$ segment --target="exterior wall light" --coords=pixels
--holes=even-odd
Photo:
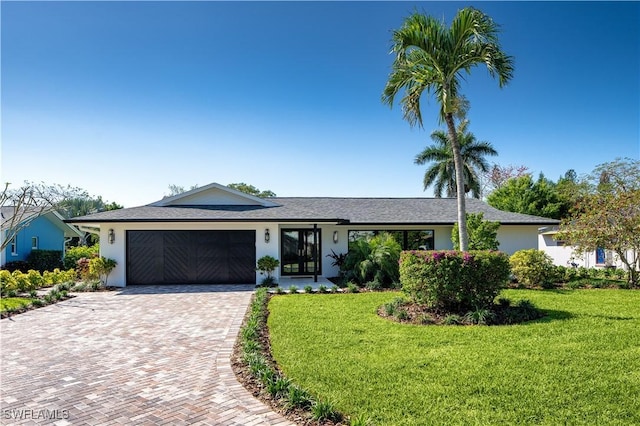
[[[108,234],[108,240],[109,244],[113,244],[115,241],[115,233],[113,229],[109,229]]]
[[[333,243],[336,244],[338,243],[339,239],[339,233],[337,230],[333,232]]]
[[[270,232],[268,228],[266,228],[265,231],[264,237],[265,243],[269,243],[270,241]]]

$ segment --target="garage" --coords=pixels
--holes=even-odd
[[[256,283],[255,267],[256,263],[255,230],[162,230],[153,230],[135,231],[129,230],[126,235],[127,284],[239,284]]]

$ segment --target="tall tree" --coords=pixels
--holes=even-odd
[[[429,163],[433,163],[425,172],[423,183],[425,191],[429,186],[434,185],[434,192],[436,197],[440,198],[445,190],[447,197],[455,197],[457,193],[455,167],[451,142],[447,132],[440,130],[436,130],[431,135],[431,139],[436,143],[426,148],[416,156],[415,164],[422,165]],[[469,124],[469,120],[463,120],[458,125],[457,132],[464,169],[464,187],[465,193],[471,192],[474,198],[480,198],[481,192],[479,176],[483,173],[488,173],[489,165],[484,157],[497,155],[497,152],[488,141],[477,141],[474,135],[467,130]]]
[[[571,216],[562,221],[558,237],[582,252],[587,252],[602,248],[613,251],[625,266],[629,274],[629,283],[633,286],[640,286],[640,161],[629,159],[616,159],[615,161],[599,165],[588,179],[591,189],[579,198]]]
[[[455,124],[455,117],[461,107],[463,98],[460,92],[460,83],[465,74],[470,74],[472,68],[484,64],[492,77],[497,77],[501,88],[511,79],[513,72],[513,58],[502,51],[498,38],[499,27],[489,16],[474,8],[464,8],[458,12],[449,27],[443,22],[419,13],[414,13],[406,19],[400,29],[393,32],[392,51],[395,56],[391,73],[383,92],[382,101],[392,107],[397,93],[404,92],[401,102],[404,118],[411,126],[423,126],[420,105],[420,99],[424,91],[433,92],[440,105],[440,120],[446,123],[452,147],[456,176],[458,219],[460,234],[460,248],[465,252],[468,248],[468,236],[466,222],[466,210],[464,193],[464,167]]]
[[[523,176],[530,173],[527,166],[521,165],[516,166],[512,165],[503,166],[498,164],[493,164],[489,171],[483,174],[482,179],[482,185],[481,190],[483,198],[493,191],[503,186],[509,179]]]
[[[488,195],[487,199],[487,203],[493,207],[505,211],[527,214],[557,219],[565,218],[569,212],[571,205],[569,200],[562,197],[558,191],[557,186],[554,182],[544,177],[542,173],[535,182],[530,174],[519,177],[510,179],[499,188]]]
[[[57,209],[65,218],[70,218],[87,215],[99,212],[121,209],[124,207],[114,202],[109,203],[103,200],[101,196],[93,197],[89,196],[86,192],[76,197],[65,200],[60,203]]]

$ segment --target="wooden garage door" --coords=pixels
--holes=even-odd
[[[127,284],[222,284],[255,283],[255,231],[238,230],[224,231],[127,231]]]

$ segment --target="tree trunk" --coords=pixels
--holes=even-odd
[[[456,191],[458,216],[459,238],[460,251],[468,251],[468,234],[466,222],[465,189],[463,164],[461,152],[454,121],[452,113],[446,113],[445,118],[452,147],[454,161],[456,180]]]

